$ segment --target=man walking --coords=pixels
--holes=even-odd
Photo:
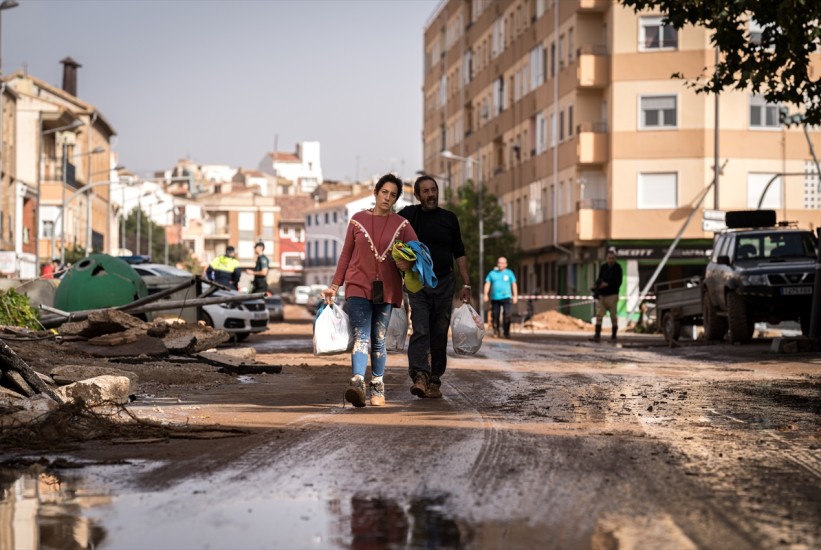
[[[511,304],[517,304],[518,300],[517,284],[515,274],[507,266],[507,258],[499,257],[495,268],[489,272],[485,279],[484,292],[484,300],[491,303],[491,317],[494,337],[500,336],[500,328],[502,329],[505,338],[510,338],[510,327],[511,323],[510,316]],[[500,312],[503,312],[504,317],[501,328],[499,318]]]
[[[615,248],[610,248],[607,253],[606,263],[602,265],[593,290],[598,294],[595,334],[591,341],[599,342],[601,338],[602,320],[606,312],[609,312],[612,325],[612,333],[611,340],[615,341],[617,337],[618,325],[617,308],[620,288],[622,283],[623,275],[621,266],[616,261]]]
[[[433,270],[438,280],[436,288],[424,287],[416,293],[408,293],[413,331],[408,348],[409,374],[413,382],[410,392],[418,397],[441,398],[441,378],[446,370],[448,334],[456,285],[453,269],[455,259],[463,285],[459,293],[460,299],[465,303],[470,302],[470,290],[467,260],[458,219],[452,211],[438,207],[439,189],[435,178],[424,174],[414,181],[414,195],[421,204],[408,206],[402,209],[398,214],[409,220],[420,241],[428,247],[433,263]],[[409,262],[396,262],[400,269],[407,270],[410,266]]]
[[[256,257],[256,262],[253,270],[246,270],[246,273],[253,276],[252,287],[253,293],[268,293],[268,286],[267,277],[270,263],[268,258],[264,254],[264,250],[265,246],[263,242],[256,242],[254,249]]]
[[[206,278],[220,284],[238,291],[238,285],[241,274],[239,267],[239,262],[236,258],[236,252],[234,246],[228,246],[223,255],[214,258],[206,270]]]

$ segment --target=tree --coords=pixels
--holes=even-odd
[[[141,254],[150,256],[155,263],[165,263],[165,250],[166,226],[154,223],[141,208],[130,211],[125,221],[125,247],[136,253],[137,247],[137,216],[139,216],[140,233],[139,237]],[[191,253],[187,246],[180,244],[175,244],[168,247],[169,264],[174,265],[179,262],[187,263]],[[149,234],[151,238],[149,244]]]
[[[495,265],[499,256],[505,256],[513,270],[517,266],[521,253],[516,237],[504,222],[502,209],[495,195],[487,193],[483,186],[483,230],[486,235],[499,235],[485,240],[483,260],[485,272]],[[469,265],[470,283],[476,296],[481,296],[483,283],[478,289],[479,276],[478,247],[479,240],[478,229],[478,191],[473,181],[469,180],[458,189],[456,200],[447,206],[458,216]],[[487,273],[481,273],[482,282]]]
[[[817,51],[821,40],[821,3],[816,0],[777,1],[773,0],[620,0],[622,4],[638,11],[657,9],[665,14],[665,23],[679,30],[688,24],[701,26],[713,31],[711,43],[721,51],[721,57],[717,66],[713,68],[705,67],[700,76],[689,84],[698,93],[716,93],[726,89],[751,90],[773,104],[793,104],[803,109],[804,118],[786,121],[792,123],[821,124],[821,83],[819,79]],[[750,36],[749,25],[752,19],[760,30],[760,36]],[[672,77],[685,78],[679,72]]]

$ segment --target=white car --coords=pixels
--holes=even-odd
[[[244,341],[250,334],[266,331],[268,327],[269,315],[264,299],[252,299],[246,301],[204,305],[202,309],[205,323],[212,327],[224,330],[234,336],[237,341]],[[182,277],[190,278],[193,274],[175,267],[162,264],[141,263],[130,265],[141,277],[149,276]],[[231,296],[241,294],[238,292],[219,289],[208,295],[212,296]],[[203,288],[204,292],[212,286],[203,281]]]

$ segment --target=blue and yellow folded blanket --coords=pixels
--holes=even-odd
[[[412,269],[407,272],[403,272],[404,283],[408,292],[416,293],[424,287],[435,288],[438,283],[437,278],[433,271],[432,259],[428,247],[422,242],[416,240],[405,243],[401,241],[396,241],[393,246],[392,251],[392,257],[396,260],[400,259],[414,262]]]

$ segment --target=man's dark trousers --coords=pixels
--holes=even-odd
[[[412,380],[417,371],[424,371],[430,381],[438,382],[446,370],[448,333],[451,319],[454,290],[454,277],[452,273],[438,281],[436,288],[425,287],[416,293],[408,293],[413,331],[409,341],[408,353],[409,365],[409,374]]]

